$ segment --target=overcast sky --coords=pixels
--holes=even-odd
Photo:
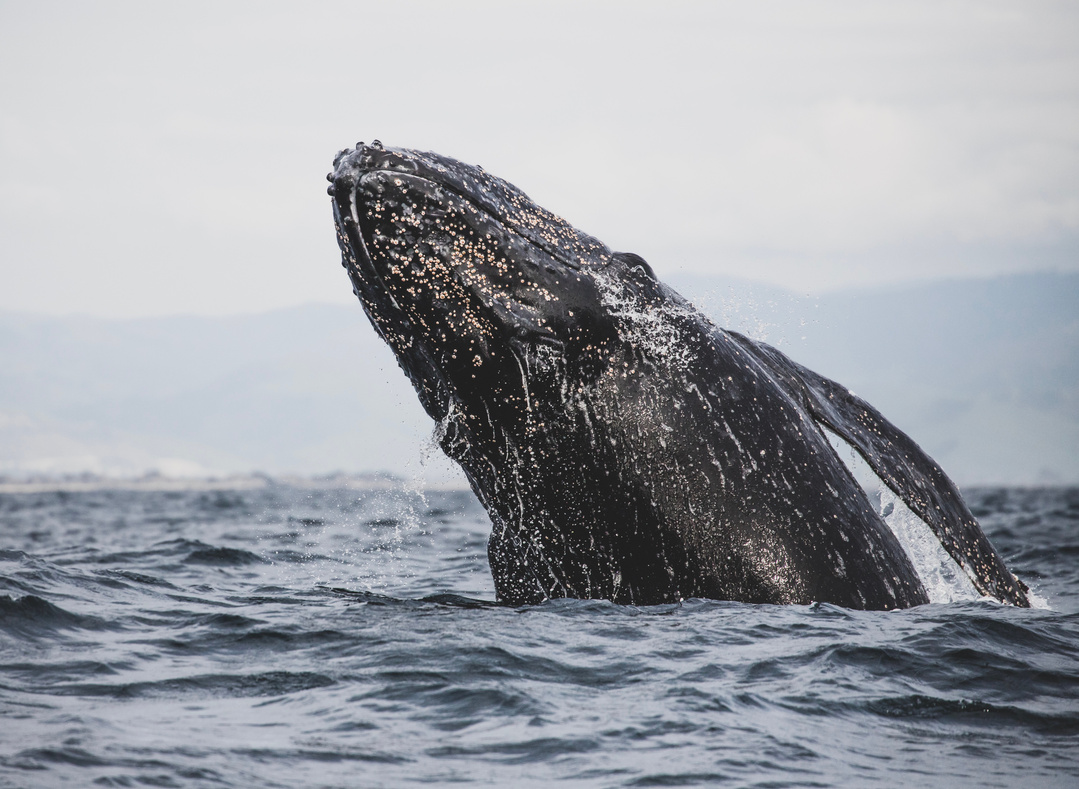
[[[339,265],[324,177],[336,150],[364,139],[433,150],[485,166],[612,247],[644,254],[661,277],[683,269],[763,280],[804,292],[931,278],[1079,267],[1079,3],[967,2],[455,3],[61,3],[0,1],[0,309],[113,316],[248,312],[307,302],[352,302],[350,287]]]

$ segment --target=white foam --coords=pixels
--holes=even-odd
[[[684,340],[675,318],[679,315],[698,315],[696,309],[690,304],[668,304],[662,309],[657,309],[626,288],[621,281],[601,269],[591,272],[600,290],[602,301],[612,315],[620,319],[620,326],[631,343],[651,354],[655,359],[664,361],[674,369],[687,369],[694,360],[690,347]]]
[[[1047,598],[1040,596],[1032,587],[1028,587],[1027,596],[1032,609],[1053,610]]]

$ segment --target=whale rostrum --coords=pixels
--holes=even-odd
[[[929,528],[982,595],[1028,607],[1027,588],[1010,573],[947,476],[913,441],[848,389],[793,362],[777,349],[717,326],[663,282],[640,256],[616,252],[534,203],[516,187],[477,168],[437,154],[374,144],[341,150],[328,177],[343,264],[374,328],[390,346],[432,420],[442,449],[460,465],[493,523],[487,550],[497,597],[514,605],[556,597],[597,598],[642,605],[699,597],[755,603],[828,602],[857,609],[893,609],[930,601],[907,554],[828,441],[826,428],[854,447],[878,476]]]

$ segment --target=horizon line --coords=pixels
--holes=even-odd
[[[1058,267],[1024,271],[1016,271],[985,274],[975,273],[965,275],[952,273],[939,277],[923,277],[895,280],[884,284],[841,286],[808,293],[766,280],[727,274],[703,273],[688,269],[676,269],[669,280],[715,280],[718,285],[733,283],[745,288],[765,288],[781,292],[794,298],[815,298],[839,295],[856,295],[916,289],[930,285],[951,285],[974,282],[985,282],[1043,277],[1079,277],[1079,269],[1073,270]],[[360,303],[350,294],[338,300],[306,301],[283,305],[230,312],[207,312],[191,311],[122,315],[109,315],[78,311],[37,311],[14,309],[0,306],[0,316],[15,316],[34,319],[71,319],[113,322],[177,319],[228,319],[266,316],[275,313],[325,307],[349,308]]]

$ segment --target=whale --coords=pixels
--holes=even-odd
[[[392,350],[431,419],[438,444],[460,467],[492,521],[487,550],[497,601],[526,606],[554,598],[603,599],[621,604],[652,605],[702,598],[758,604],[828,603],[852,609],[889,610],[929,603],[926,588],[907,553],[832,445],[829,431],[854,448],[887,487],[924,523],[982,596],[1028,608],[1028,588],[1011,573],[940,466],[875,408],[839,384],[800,365],[772,346],[720,327],[658,278],[649,263],[634,253],[617,252],[532,201],[520,189],[478,167],[435,153],[373,143],[342,149],[327,176],[342,263],[372,326]]]

